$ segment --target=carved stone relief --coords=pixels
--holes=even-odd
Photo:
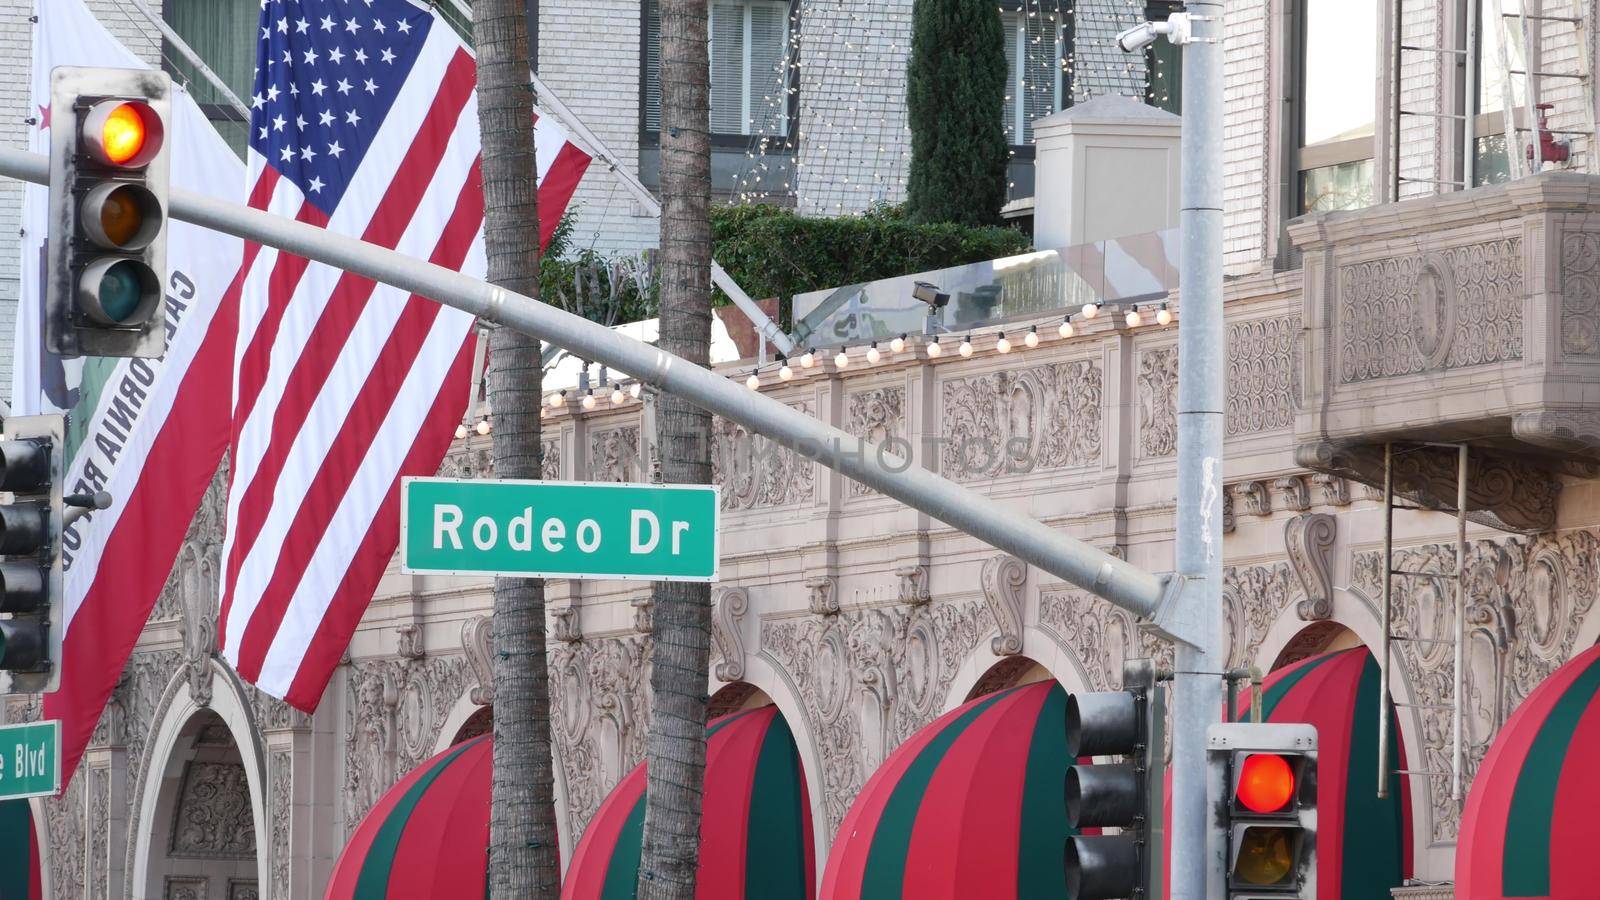
[[[838,614],[841,609],[837,589],[837,578],[825,575],[806,578],[806,584],[808,591],[808,608],[814,615],[825,616]]]
[[[1249,566],[1229,566],[1224,569],[1224,620],[1222,635],[1228,667],[1253,665],[1259,649],[1272,625],[1289,605],[1292,592],[1290,566],[1283,561]]]
[[[1308,484],[1302,476],[1290,475],[1277,478],[1272,483],[1272,488],[1280,507],[1288,511],[1303,512],[1311,507],[1311,498]]]
[[[741,510],[786,506],[810,502],[814,495],[814,463],[733,422],[717,416],[713,421],[711,456],[714,483],[721,485],[722,509]],[[813,402],[803,401],[791,405],[805,415],[814,416]]]
[[[256,839],[249,788],[245,770],[242,764],[192,761],[185,765],[183,780],[178,797],[169,849],[173,856],[236,859],[253,859],[256,851]]]
[[[289,751],[272,751],[268,765],[269,788],[270,858],[270,885],[273,900],[289,900],[290,887],[292,852],[291,841],[293,757]],[[248,890],[254,890],[253,884]]]
[[[208,879],[203,877],[167,877],[165,885],[165,894],[166,900],[208,900]]]
[[[570,602],[567,606],[551,609],[552,624],[550,638],[559,642],[568,643],[581,641],[583,636],[578,607]]]
[[[1285,526],[1285,541],[1289,559],[1305,597],[1297,607],[1300,618],[1307,621],[1325,620],[1332,616],[1332,600],[1331,551],[1337,534],[1337,521],[1334,516],[1321,513],[1306,513],[1289,520]]]
[[[845,431],[881,448],[885,452],[909,458],[911,448],[905,441],[905,389],[901,387],[883,387],[847,394]],[[870,488],[850,479],[847,493],[852,497],[870,496],[876,493]]]
[[[1297,339],[1300,328],[1300,318],[1297,314],[1232,323],[1228,328],[1228,355],[1226,433],[1230,437],[1283,429],[1293,425],[1295,399],[1298,395]]]
[[[1235,515],[1266,516],[1272,512],[1272,498],[1265,481],[1245,481],[1227,485],[1225,489],[1234,502]]]
[[[996,623],[999,633],[992,641],[992,651],[1000,657],[1021,654],[1023,647],[1024,588],[1027,576],[1027,565],[1015,557],[1003,553],[985,561],[981,573],[981,585],[991,613]]]
[[[462,623],[461,642],[464,655],[470,667],[474,682],[469,695],[471,702],[480,705],[491,705],[494,700],[494,688],[492,655],[493,639],[493,622],[490,616],[475,616]]]
[[[1140,352],[1137,386],[1139,409],[1139,445],[1143,457],[1163,457],[1175,454],[1177,434],[1176,406],[1178,369],[1178,350],[1176,346],[1149,348]]]
[[[740,587],[720,587],[715,592],[712,614],[714,657],[720,659],[712,669],[714,676],[725,683],[743,679],[745,672],[745,644],[740,625],[750,605],[749,591]]]
[[[644,757],[648,722],[650,669],[648,640],[639,635],[558,644],[550,648],[553,736],[566,782],[567,821],[563,824],[576,842],[610,789]]]
[[[467,661],[461,656],[433,656],[419,660],[381,660],[352,662],[347,682],[343,797],[346,834],[396,780],[431,755],[439,730],[450,709],[465,690],[469,677]]]
[[[1522,243],[1519,236],[1477,244],[1350,264],[1339,268],[1337,305],[1339,377],[1346,383],[1515,360],[1522,358]]]
[[[1144,632],[1133,615],[1085,592],[1074,588],[1059,588],[1040,591],[1040,625],[1063,646],[1071,648],[1084,668],[1089,686],[1096,690],[1114,690],[1121,688],[1123,665],[1128,659],[1154,657],[1162,668],[1172,668],[1172,646]]]
[[[899,601],[904,604],[914,606],[924,605],[932,601],[928,583],[929,567],[921,564],[898,566],[893,572],[899,580]]]
[[[636,424],[599,429],[590,434],[589,480],[605,482],[641,482],[646,479],[640,450],[640,429]]]
[[[1499,728],[1528,694],[1574,652],[1578,630],[1596,603],[1600,531],[1588,529],[1557,534],[1474,541],[1468,545],[1466,562],[1467,630],[1463,731],[1465,750],[1464,778],[1469,783]],[[1451,581],[1407,577],[1392,581],[1395,634],[1444,642],[1400,641],[1394,645],[1415,703],[1448,704],[1453,697],[1452,674],[1455,592]],[[1401,712],[1415,716],[1425,758],[1412,768],[1449,772],[1452,760],[1451,725],[1449,709],[1415,709]],[[1444,542],[1401,549],[1395,553],[1395,568],[1412,571],[1454,574],[1456,545]],[[1449,795],[1448,777],[1430,777],[1429,784],[1434,840],[1447,841],[1455,837],[1459,811]],[[1374,550],[1354,554],[1354,589],[1375,606],[1381,590],[1382,552]]]
[[[1090,466],[1101,459],[1103,372],[1098,360],[1078,360],[943,381],[941,388],[942,445],[940,451],[940,472],[952,480],[964,481],[1039,470]]]
[[[1569,357],[1600,357],[1600,273],[1600,234],[1572,233],[1562,237],[1560,275],[1562,296],[1560,336],[1562,354]]]

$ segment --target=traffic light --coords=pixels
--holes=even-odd
[[[1078,832],[1092,828],[1117,828],[1118,834],[1078,835],[1067,838],[1064,863],[1069,897],[1079,900],[1114,900],[1118,898],[1152,898],[1159,887],[1164,710],[1161,691],[1151,660],[1131,660],[1124,668],[1123,691],[1072,694],[1066,710],[1067,751],[1072,758],[1123,757],[1122,762],[1095,764],[1083,762],[1068,769],[1064,790],[1068,821]]]
[[[165,350],[163,289],[168,195],[168,132],[170,79],[165,73],[149,70],[58,67],[51,72],[50,216],[46,254],[46,297],[43,319],[46,348],[62,356],[159,357]]]
[[[1,693],[36,693],[54,690],[58,686],[61,643],[60,615],[62,592],[61,534],[63,521],[62,468],[63,420],[59,415],[6,418],[0,445],[0,516],[0,673],[9,675],[10,683]]]
[[[1212,726],[1207,733],[1208,765],[1213,768],[1207,783],[1222,786],[1226,796],[1212,799],[1212,806],[1226,812],[1227,887],[1229,900],[1282,900],[1289,897],[1310,900],[1316,896],[1316,824],[1317,736],[1314,726],[1302,724],[1222,724]]]

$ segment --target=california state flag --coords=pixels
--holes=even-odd
[[[166,284],[167,354],[161,360],[103,359],[64,360],[43,350],[40,322],[44,286],[41,276],[48,201],[47,188],[28,184],[24,193],[21,290],[13,367],[12,406],[14,413],[67,412],[68,491],[107,490],[115,497],[113,507],[81,519],[65,533],[65,627],[61,688],[44,698],[44,717],[63,722],[63,786],[69,779],[165,583],[189,525],[228,443],[232,362],[242,241],[175,221],[170,224]],[[31,150],[47,154],[51,121],[49,76],[60,65],[148,68],[100,25],[79,0],[37,0],[33,37]],[[188,94],[174,89],[171,124],[172,185],[242,203],[245,168]]]

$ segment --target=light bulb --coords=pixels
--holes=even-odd
[[[464,439],[468,436],[469,430],[465,423],[459,424],[455,431],[455,439],[460,440]]]
[[[802,367],[808,369],[814,367],[816,363],[816,358],[814,352],[808,349],[804,353],[799,360]]]
[[[629,391],[631,395],[634,399],[639,399],[642,394],[642,383],[636,382],[630,386]]]
[[[970,358],[973,353],[973,348],[969,336],[962,341],[958,348],[959,354],[964,358]]]
[[[745,381],[745,385],[751,390],[758,390],[761,384],[759,376],[754,370]]]
[[[1040,342],[1037,325],[1033,325],[1024,338],[1024,343],[1029,349],[1036,348]]]
[[[627,394],[620,385],[615,387],[610,396],[611,403],[614,405],[620,405],[624,403],[627,398]]]
[[[1071,338],[1075,333],[1075,329],[1069,318],[1066,318],[1058,328],[1058,334],[1063,338]]]
[[[551,396],[550,401],[550,407],[559,409],[564,406],[566,391],[563,390]]]
[[[927,345],[926,350],[928,358],[937,358],[941,356],[943,351],[942,346],[938,339],[935,339]]]
[[[906,335],[902,334],[892,339],[890,343],[890,348],[892,352],[897,354],[904,351],[906,344]]]
[[[549,413],[549,409],[545,407],[541,407],[540,412],[540,419],[543,420],[547,418]]]
[[[841,349],[834,359],[835,364],[837,368],[842,369],[847,368],[849,363],[849,359],[846,351]]]
[[[591,389],[582,399],[581,404],[584,410],[592,410],[596,404],[596,400]]]
[[[788,381],[792,379],[794,375],[792,368],[786,363],[779,368],[779,378],[783,381]]]
[[[1157,323],[1163,326],[1170,325],[1173,320],[1172,312],[1163,303],[1156,316]]]
[[[1085,319],[1092,319],[1096,317],[1099,311],[1100,305],[1097,303],[1089,303],[1082,307],[1081,312]]]
[[[877,364],[881,359],[881,353],[878,348],[875,340],[871,344],[866,354],[866,359],[869,364]]]
[[[491,430],[491,424],[486,416],[476,424],[475,429],[478,435],[485,436],[489,434]]]
[[[1125,321],[1128,327],[1137,327],[1142,324],[1142,316],[1136,306],[1129,309],[1125,316]]]
[[[1000,331],[996,346],[997,352],[1004,354],[1009,353],[1012,348],[1011,342],[1005,336],[1003,332]]]

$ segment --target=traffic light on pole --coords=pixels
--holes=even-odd
[[[43,319],[46,348],[62,356],[159,357],[165,350],[163,293],[168,195],[168,133],[170,77],[158,71],[59,67],[51,73],[50,219],[46,255],[46,298]]]
[[[1,693],[34,693],[55,690],[60,678],[62,575],[61,538],[64,511],[62,490],[63,420],[59,415],[6,418],[0,445],[0,555],[0,672],[9,676],[9,687],[0,681]]]
[[[1074,765],[1067,770],[1065,800],[1069,824],[1077,831],[1092,828],[1117,828],[1118,834],[1078,835],[1067,838],[1064,863],[1069,897],[1079,900],[1115,900],[1119,898],[1151,898],[1159,880],[1159,849],[1164,710],[1153,664],[1148,660],[1132,660],[1125,666],[1123,691],[1072,694],[1066,712],[1067,749],[1071,758],[1122,757],[1122,762]]]
[[[1207,783],[1222,786],[1225,795],[1212,801],[1226,813],[1227,888],[1229,900],[1283,900],[1290,897],[1311,900],[1316,896],[1316,826],[1317,736],[1314,726],[1302,724],[1256,724],[1216,724],[1207,731],[1208,766],[1213,769]]]

